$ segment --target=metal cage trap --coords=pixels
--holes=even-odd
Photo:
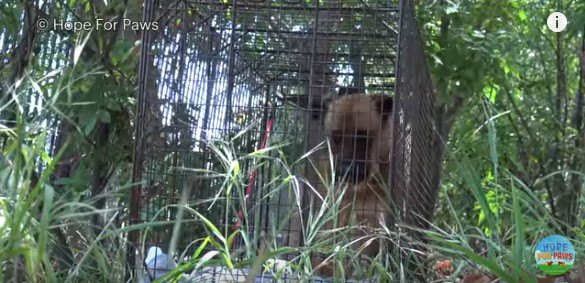
[[[140,71],[134,177],[139,184],[132,192],[130,212],[133,223],[181,220],[174,224],[156,226],[142,233],[131,233],[129,257],[138,269],[143,268],[148,248],[156,245],[179,261],[191,257],[211,230],[218,229],[232,248],[251,246],[260,249],[260,240],[273,247],[299,247],[304,245],[312,195],[310,185],[321,180],[316,168],[327,162],[306,156],[325,140],[320,109],[323,98],[330,94],[349,95],[354,92],[393,94],[395,90],[399,26],[399,4],[397,0],[146,0],[143,21],[159,23],[159,30],[144,31]],[[432,133],[432,115],[420,115],[416,111],[432,112],[433,99],[431,95],[405,96],[395,99],[395,111],[401,117],[394,128],[394,157],[393,182],[401,183],[405,192],[414,186],[430,186],[423,167],[428,166],[433,144],[437,142]],[[436,189],[430,189],[430,200],[436,198]],[[244,233],[232,233],[240,228]],[[429,135],[419,134],[428,130]]]

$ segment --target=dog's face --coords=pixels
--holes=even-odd
[[[369,176],[378,172],[383,168],[387,169],[390,151],[392,128],[392,97],[380,95],[350,94],[339,98],[329,103],[323,122],[326,134],[329,139],[334,160],[336,176],[350,183],[361,183]]]

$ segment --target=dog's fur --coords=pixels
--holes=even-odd
[[[346,190],[341,201],[340,213],[337,226],[342,228],[351,224],[363,226],[364,234],[355,236],[373,235],[373,230],[381,227],[380,223],[386,221],[388,210],[387,200],[389,195],[386,184],[389,172],[390,150],[392,131],[392,97],[381,95],[369,95],[356,93],[339,97],[328,105],[323,121],[324,130],[330,143],[334,162],[336,181],[335,194],[339,195],[345,186]],[[361,253],[370,257],[375,257],[379,250],[378,241],[368,242],[368,240],[357,241],[356,246],[368,245]],[[330,276],[332,271],[325,268],[319,273]],[[351,221],[353,211],[355,215],[355,223]]]

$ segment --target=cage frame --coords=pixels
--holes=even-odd
[[[443,151],[432,151],[432,148],[442,148],[442,142],[432,121],[426,121],[431,124],[430,136],[426,138],[427,144],[423,146],[422,157],[425,161],[420,161],[415,164],[419,167],[423,163],[438,169],[430,173],[431,177],[419,176],[420,180],[414,185],[406,181],[405,175],[414,172],[426,172],[426,170],[413,170],[413,166],[405,165],[411,157],[397,140],[405,140],[407,120],[416,120],[412,111],[410,118],[399,121],[394,129],[395,137],[392,144],[393,158],[391,163],[392,172],[388,177],[388,182],[392,188],[402,188],[398,190],[392,190],[393,198],[400,204],[400,216],[406,224],[410,224],[418,227],[428,227],[428,222],[431,218],[437,196],[440,174],[440,162],[442,158]],[[415,91],[424,95],[428,102],[425,106],[427,110],[434,107],[434,91],[430,74],[424,55],[421,36],[414,17],[414,5],[412,0],[400,0],[398,9],[399,19],[399,29],[395,35],[398,39],[397,44],[395,99],[398,103],[394,103],[394,113],[401,113],[405,108],[418,109],[409,94]],[[149,32],[142,32],[141,58],[139,66],[140,77],[137,99],[137,113],[135,123],[135,132],[136,140],[134,154],[133,180],[136,182],[142,179],[141,165],[144,161],[144,128],[146,122],[143,118],[149,106],[146,97],[146,91],[148,87],[149,57],[153,34]],[[315,41],[318,30],[314,29],[310,63],[309,86],[305,87],[306,97],[306,102],[300,102],[300,108],[304,107],[309,111],[310,107],[320,101],[322,94],[314,95],[318,92],[323,92],[324,87],[317,85],[313,77],[316,49]],[[130,225],[140,223],[140,201],[142,194],[140,185],[136,185],[131,189],[130,214]],[[139,236],[139,230],[131,230],[129,234],[129,243],[128,262],[133,266],[139,265],[136,253]],[[154,16],[156,8],[153,0],[144,1],[143,21],[147,22],[155,20]],[[234,58],[235,46],[231,43],[229,53],[229,60],[230,72],[234,71]],[[232,92],[229,88],[233,87],[233,73],[228,74],[228,94]],[[408,200],[421,198],[428,200],[423,206]],[[412,211],[423,216],[425,221],[421,222],[419,218],[412,218]],[[319,1],[316,1],[315,18],[319,16]],[[239,0],[235,0],[231,2],[234,12],[238,4]],[[417,194],[411,194],[413,185],[419,187]],[[232,43],[236,34],[235,25],[232,25]],[[343,75],[342,72],[331,72],[331,74]],[[306,193],[303,197],[304,202],[308,201]],[[310,124],[306,119],[304,125]],[[409,62],[415,62],[414,66]],[[286,101],[287,97],[282,98]]]

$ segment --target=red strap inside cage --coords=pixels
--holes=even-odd
[[[250,178],[250,181],[246,188],[244,199],[244,205],[247,205],[246,201],[251,194],[254,186],[257,175],[257,170],[254,170]],[[268,138],[273,126],[274,119],[272,118],[268,121],[264,135],[259,147],[259,150],[265,149]],[[240,209],[238,213],[238,218],[234,228],[234,232],[238,230],[243,220],[243,209]],[[233,239],[230,244],[233,248]]]

